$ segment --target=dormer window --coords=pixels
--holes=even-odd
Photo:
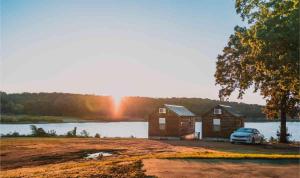
[[[214,114],[218,115],[222,114],[222,110],[220,109],[215,108],[214,110]]]
[[[159,108],[159,113],[161,114],[165,114],[166,112],[166,108]]]

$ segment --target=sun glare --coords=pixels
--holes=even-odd
[[[113,96],[114,102],[114,114],[115,116],[119,116],[120,114],[120,107],[122,99],[122,96],[115,95]]]

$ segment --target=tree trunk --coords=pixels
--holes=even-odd
[[[281,121],[280,130],[280,143],[287,143],[288,139],[287,141],[287,134],[286,119],[286,96],[284,96],[281,101],[280,106],[280,117]]]
[[[287,135],[286,120],[286,113],[285,111],[281,111],[281,118],[280,133],[280,143],[287,143]]]

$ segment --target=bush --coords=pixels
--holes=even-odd
[[[11,132],[6,134],[1,134],[1,137],[23,137],[26,135],[21,135],[17,132],[13,132],[12,134]]]
[[[269,140],[270,143],[277,143],[278,141],[278,139],[277,139],[272,136],[271,136]]]
[[[85,137],[89,137],[89,133],[85,130],[82,130],[80,134],[81,136]]]
[[[32,135],[33,136],[42,137],[47,136],[47,134],[43,128],[39,128],[34,125],[31,125]]]
[[[10,135],[13,137],[17,137],[21,135],[17,132],[14,132]]]
[[[76,137],[77,131],[77,127],[74,127],[74,129],[70,131],[68,131],[66,135],[68,136],[66,137]]]
[[[101,138],[100,134],[98,133],[96,133],[95,136],[95,138]]]
[[[52,137],[57,136],[56,131],[54,130],[50,130],[49,132],[48,130],[47,136],[54,136]]]

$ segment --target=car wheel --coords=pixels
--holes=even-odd
[[[232,141],[229,143],[233,144],[236,142]]]
[[[255,144],[255,140],[254,137],[252,137],[251,144]]]

